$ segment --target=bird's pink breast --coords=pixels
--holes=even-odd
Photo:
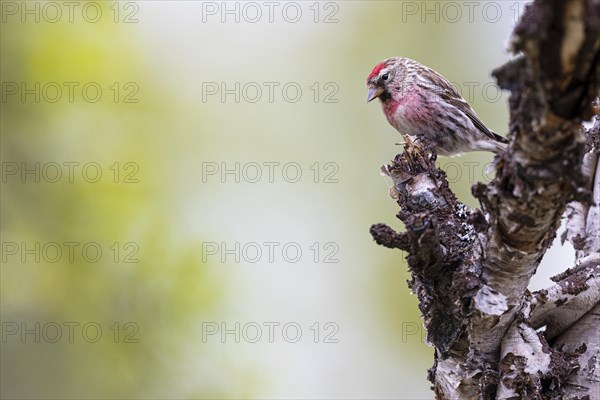
[[[422,103],[418,94],[414,93],[407,93],[401,96],[397,92],[391,99],[382,105],[384,113],[390,124],[402,133],[411,135],[419,126],[427,121],[427,109]]]

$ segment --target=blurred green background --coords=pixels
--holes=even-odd
[[[507,132],[506,93],[498,92],[489,73],[509,58],[503,49],[522,2],[469,3],[378,1],[326,2],[70,2],[2,2],[1,48],[1,121],[2,194],[1,203],[1,394],[3,398],[432,398],[425,372],[432,365],[432,350],[425,345],[415,297],[409,294],[404,254],[375,246],[368,232],[372,223],[385,222],[400,230],[396,204],[388,197],[389,180],[379,175],[379,167],[400,151],[400,136],[388,125],[377,104],[366,104],[365,78],[378,61],[397,54],[419,60],[454,81],[487,124],[499,133]],[[484,172],[493,155],[480,153],[440,161],[461,201],[477,206],[469,191],[473,182],[490,178]],[[548,277],[571,260],[570,249],[555,247],[534,285],[544,285]]]

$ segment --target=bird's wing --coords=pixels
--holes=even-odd
[[[473,123],[477,128],[487,136],[494,140],[499,140],[500,136],[488,129],[475,113],[468,103],[463,100],[459,98],[451,98],[446,100],[451,104],[460,109]]]
[[[430,73],[427,76],[433,86],[438,87],[437,91],[440,92],[440,97],[450,104],[456,107],[464,113],[482,133],[492,139],[503,143],[507,143],[507,139],[495,133],[486,127],[484,123],[481,121],[472,108],[462,97],[455,87],[449,82],[435,71],[429,68]]]

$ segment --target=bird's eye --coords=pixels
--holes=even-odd
[[[384,73],[386,74],[382,75],[381,79],[385,81],[388,80],[389,76],[389,73]]]

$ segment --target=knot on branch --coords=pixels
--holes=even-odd
[[[370,227],[370,232],[377,244],[386,247],[390,248],[394,248],[406,251],[410,250],[409,249],[409,240],[406,234],[400,234],[395,231],[390,227],[384,224],[375,224]]]

